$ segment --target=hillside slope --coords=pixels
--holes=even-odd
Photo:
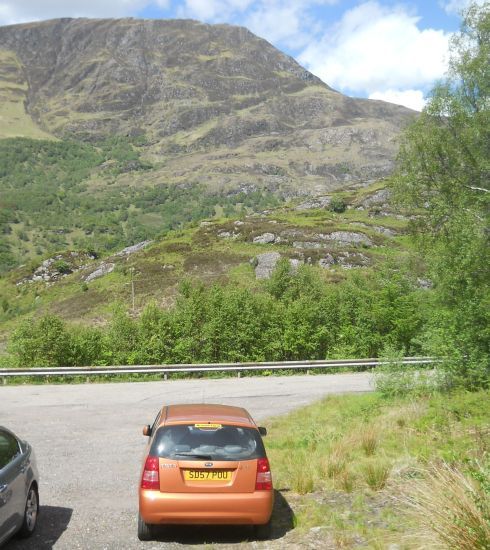
[[[368,276],[390,265],[400,269],[409,261],[412,247],[406,233],[408,220],[389,205],[389,191],[383,188],[383,182],[360,189],[352,189],[315,199],[239,217],[208,220],[192,224],[183,229],[168,232],[165,236],[98,258],[90,251],[64,250],[45,260],[14,269],[0,280],[0,333],[5,337],[22,319],[52,313],[66,320],[91,325],[105,324],[111,317],[114,303],[119,302],[132,309],[132,287],[134,291],[134,314],[139,315],[152,300],[165,309],[173,305],[182,281],[188,279],[202,282],[207,286],[217,283],[221,285],[229,283],[241,288],[260,289],[263,279],[267,279],[280,258],[288,259],[294,267],[305,263],[316,267],[326,284],[336,284],[354,272]],[[411,272],[421,287],[428,284],[423,278],[423,265],[411,265]]]
[[[331,89],[289,57],[244,28],[226,25],[208,25],[188,20],[108,20],[63,19],[0,28],[0,92],[4,101],[0,135],[38,137],[47,135],[97,141],[113,135],[139,137],[148,160],[159,164],[153,177],[169,182],[201,183],[216,190],[261,187],[288,193],[321,193],[350,182],[377,178],[391,171],[398,132],[414,114],[407,109],[383,102],[349,98]],[[26,112],[18,113],[23,101]]]

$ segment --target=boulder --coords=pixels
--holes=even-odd
[[[320,267],[324,269],[328,269],[333,265],[336,263],[334,258],[331,254],[327,254],[325,257],[320,259],[318,263]]]
[[[281,257],[280,253],[274,252],[269,252],[267,253],[260,254],[256,257],[257,261],[255,269],[256,279],[269,279],[277,263]]]
[[[382,189],[364,199],[361,204],[365,207],[369,207],[375,205],[386,205],[391,197],[391,192],[387,189]]]
[[[116,256],[127,256],[141,250],[153,242],[152,240],[147,240],[141,242],[134,245],[129,246],[120,251],[121,252],[116,253]]]
[[[331,233],[325,234],[320,234],[316,235],[318,239],[325,240],[331,240],[337,242],[341,244],[360,244],[368,246],[372,246],[372,241],[365,234],[361,233],[346,231],[336,231]]]
[[[329,206],[331,199],[329,195],[324,197],[319,197],[312,199],[306,201],[301,203],[295,207],[295,210],[302,211],[312,209],[320,209]]]
[[[85,277],[85,282],[89,282],[101,277],[112,272],[114,270],[115,264],[113,263],[102,263],[97,269]]]
[[[273,243],[277,240],[275,234],[271,233],[265,233],[263,234],[253,238],[253,243],[258,244],[266,244]]]

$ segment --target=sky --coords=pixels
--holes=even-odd
[[[209,23],[227,23],[245,26],[291,56],[330,86],[350,96],[385,100],[421,111],[434,84],[443,77],[447,69],[449,40],[461,23],[460,14],[470,0],[366,0],[83,0],[0,0],[0,25],[4,25],[62,17],[104,17],[189,18]]]

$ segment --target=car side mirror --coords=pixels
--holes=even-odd
[[[151,429],[150,425],[145,425],[143,428],[142,432],[144,436],[151,436]]]
[[[266,436],[267,434],[267,429],[264,427],[258,427],[258,430],[261,436]]]

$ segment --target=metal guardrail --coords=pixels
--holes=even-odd
[[[0,368],[0,376],[5,384],[8,377],[86,376],[132,374],[163,374],[166,380],[168,374],[174,373],[217,372],[224,372],[228,371],[237,372],[238,377],[244,371],[279,370],[301,370],[339,368],[357,368],[361,367],[370,368],[395,362],[373,358],[369,359],[323,360],[303,361],[244,363],[181,364],[163,365],[135,365],[113,366],[70,367],[6,368]],[[407,357],[395,361],[403,365],[427,365],[439,362],[438,358],[424,357]]]

